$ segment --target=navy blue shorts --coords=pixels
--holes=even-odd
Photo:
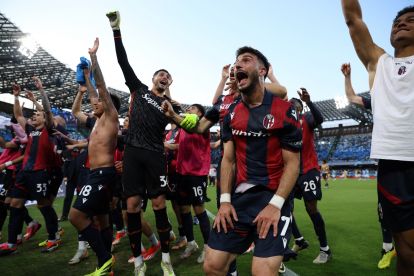
[[[98,168],[90,171],[87,183],[81,189],[73,206],[73,208],[77,209],[82,212],[91,216],[97,215],[108,214],[110,210],[110,203],[112,200],[112,192],[115,181],[116,171],[114,167],[105,167],[103,168]]]
[[[179,205],[200,205],[204,204],[206,198],[207,176],[199,176],[183,175],[179,175],[179,180],[177,188],[177,201]]]
[[[309,201],[320,200],[322,199],[322,193],[320,181],[321,180],[320,173],[317,169],[313,169],[304,174],[302,174],[298,177],[295,188],[295,198],[302,199],[302,196],[305,201]]]
[[[378,172],[377,183],[379,208],[382,212],[383,224],[385,227],[393,232],[402,232],[407,230],[414,229],[414,162],[389,160],[379,160],[378,165]]]
[[[16,176],[15,170],[11,170],[7,169],[5,171],[1,172],[0,173],[0,182],[2,185],[0,188],[0,202],[3,202],[6,198],[10,196],[11,192],[15,182]]]
[[[49,191],[50,187],[50,178],[49,174],[46,170],[30,171],[26,171],[20,170],[16,177],[16,182],[14,187],[11,193],[11,197],[16,198],[21,198],[31,200],[36,200],[48,198],[50,193]]]
[[[63,173],[62,168],[58,167],[59,168],[55,168],[49,171],[50,179],[50,183],[48,191],[48,195],[54,197],[56,197],[59,190],[60,185],[62,184],[63,178]]]
[[[292,200],[286,200],[281,212],[281,216],[278,225],[278,232],[276,237],[273,236],[273,227],[271,226],[265,239],[259,239],[256,224],[252,223],[258,214],[266,207],[273,196],[274,192],[257,187],[254,187],[244,193],[237,194],[233,194],[231,200],[238,217],[238,221],[233,222],[235,228],[228,231],[226,235],[222,230],[219,234],[216,229],[212,229],[209,239],[208,244],[212,249],[218,250],[235,254],[243,254],[254,241],[255,245],[254,256],[263,258],[277,256],[282,256],[287,248],[289,239],[291,234],[291,224],[292,218],[291,214],[292,206]]]

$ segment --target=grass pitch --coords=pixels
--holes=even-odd
[[[396,275],[395,264],[395,258],[390,268],[381,271],[377,267],[382,246],[382,239],[376,211],[377,200],[375,182],[371,180],[330,180],[330,189],[323,189],[323,198],[319,205],[320,211],[325,221],[329,245],[333,253],[333,259],[325,265],[316,265],[311,262],[317,255],[319,251],[319,245],[310,219],[305,211],[303,202],[295,200],[295,214],[298,225],[303,235],[310,242],[310,248],[300,252],[297,260],[290,261],[285,265],[291,270],[300,275]],[[20,246],[16,254],[0,258],[0,264],[2,268],[1,275],[37,275],[41,276],[56,275],[82,275],[92,272],[96,265],[96,258],[92,250],[89,251],[90,257],[79,264],[71,266],[66,263],[73,256],[77,248],[77,233],[68,221],[61,224],[65,231],[61,247],[53,253],[42,254],[36,244],[46,238],[44,222],[38,210],[34,207],[29,207],[29,211],[32,216],[41,222],[42,228],[33,238]],[[185,260],[180,260],[178,252],[172,252],[172,261],[176,275],[203,275],[201,265],[196,263],[198,253]],[[133,275],[133,265],[127,263],[130,253],[128,239],[124,238],[114,251],[116,258],[115,275]],[[250,275],[251,253],[238,257],[238,267],[239,275]],[[147,263],[147,275],[162,275],[160,265],[161,255],[159,252],[155,258]],[[215,188],[208,187],[208,193],[212,201],[206,204],[207,209],[215,214]],[[199,227],[194,225],[196,242],[202,247],[202,239]],[[146,211],[146,217],[151,225],[155,225],[153,211]],[[58,199],[56,203],[57,213],[61,213],[63,199]],[[177,234],[175,218],[170,207],[169,215]],[[3,229],[3,242],[7,236],[7,220]],[[148,246],[148,240],[143,236],[144,243]]]

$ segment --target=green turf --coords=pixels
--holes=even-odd
[[[328,239],[334,258],[326,265],[316,265],[311,262],[318,253],[318,243],[310,220],[304,209],[303,202],[295,201],[295,213],[298,224],[302,233],[310,243],[310,247],[300,253],[299,259],[286,263],[288,268],[300,275],[395,275],[395,258],[390,269],[380,271],[377,267],[382,243],[376,211],[376,190],[374,181],[343,180],[331,181],[329,189],[323,189],[323,200],[319,203],[320,210],[325,220]],[[96,264],[96,259],[91,249],[89,258],[78,265],[72,266],[67,265],[67,261],[73,256],[77,247],[77,236],[75,231],[68,221],[61,223],[65,230],[62,246],[57,251],[47,254],[41,254],[36,244],[46,237],[44,226],[33,239],[24,243],[13,256],[0,257],[0,263],[2,270],[1,275],[37,275],[41,276],[54,275],[82,275],[93,271]],[[116,260],[115,275],[132,275],[133,265],[126,263],[131,251],[126,237],[117,248],[115,252]],[[186,260],[179,260],[178,253],[172,252],[172,261],[177,275],[202,275],[201,265],[196,263],[197,254]],[[251,255],[244,255],[238,258],[238,265],[239,275],[250,275]],[[155,258],[147,263],[147,275],[161,275],[160,262],[160,253]],[[29,210],[32,216],[44,223],[36,208],[30,207]],[[194,226],[197,244],[202,245],[202,239],[198,226]],[[215,214],[215,201],[207,203],[207,208]],[[154,225],[154,217],[152,212],[147,212],[146,216],[150,223]],[[62,198],[56,201],[56,207],[60,215],[62,204]],[[215,188],[209,188],[209,197],[215,199]],[[169,215],[176,231],[176,225],[174,217],[170,210]],[[4,227],[3,238],[7,236],[7,227]],[[143,238],[144,243],[148,244],[146,238]]]

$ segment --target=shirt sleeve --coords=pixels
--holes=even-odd
[[[223,122],[222,133],[222,139],[223,143],[227,142],[228,141],[233,140],[231,126],[231,118],[230,111],[224,118]]]
[[[120,30],[114,30],[113,34],[114,36],[115,46],[117,58],[119,64],[123,73],[125,79],[125,83],[128,87],[131,93],[138,92],[145,90],[145,91],[148,90],[146,86],[138,79],[131,66],[129,63],[127,55],[122,41],[121,34]],[[141,89],[145,87],[147,89]]]
[[[204,117],[208,120],[215,124],[220,121],[220,106],[222,103],[223,99],[223,95],[220,95],[216,102],[215,103],[206,113]]]
[[[371,104],[371,100],[365,97],[361,97],[362,99],[363,104],[364,108],[371,110],[372,108]]]
[[[298,119],[298,115],[292,104],[290,105],[286,112],[280,137],[280,143],[282,148],[285,149],[296,152],[298,152],[301,150],[302,142],[302,133]]]

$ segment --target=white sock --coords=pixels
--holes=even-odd
[[[158,240],[154,233],[149,237],[149,239],[150,241],[153,246],[156,246],[158,244]]]
[[[33,227],[34,225],[38,224],[38,222],[34,220],[32,220],[28,225],[28,227]]]
[[[141,243],[141,251],[146,251],[146,250],[142,242]]]
[[[391,243],[383,243],[383,249],[387,252],[391,250],[392,250],[393,246],[393,244]]]
[[[321,247],[319,248],[323,251],[328,251],[329,250],[329,246],[328,245],[325,247]]]
[[[141,255],[139,256],[134,258],[134,263],[135,267],[139,267],[143,262],[143,259]]]
[[[78,241],[78,249],[81,250],[86,250],[87,246],[86,245],[86,241]]]
[[[22,234],[18,234],[17,236],[17,240],[22,239]]]
[[[170,255],[171,254],[162,252],[162,261],[165,263],[171,263],[170,256]]]
[[[196,243],[194,239],[193,241],[189,241],[188,244],[188,246],[194,246]]]

